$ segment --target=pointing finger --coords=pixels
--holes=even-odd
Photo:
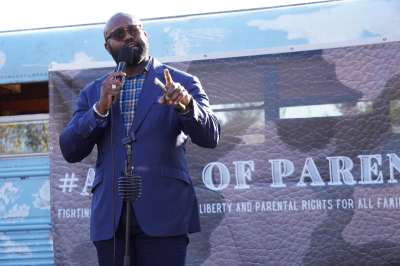
[[[172,83],[173,82],[169,72],[167,68],[166,70],[165,68],[164,73],[166,81],[166,87],[169,88]]]

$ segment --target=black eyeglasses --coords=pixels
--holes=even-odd
[[[109,34],[107,38],[105,40],[107,43],[108,39],[113,38],[117,41],[123,41],[126,35],[126,30],[131,36],[135,37],[138,35],[142,27],[140,24],[138,25],[130,25],[125,29],[120,28],[115,30]]]

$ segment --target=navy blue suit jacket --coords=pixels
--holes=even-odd
[[[137,141],[133,145],[133,175],[140,175],[142,179],[142,196],[132,204],[139,224],[144,232],[151,236],[171,236],[200,231],[198,206],[193,184],[191,180],[185,155],[185,145],[189,135],[192,142],[202,147],[209,148],[216,148],[220,135],[220,125],[209,106],[208,99],[197,78],[188,74],[164,65],[154,59],[153,63],[150,69],[142,89],[130,131],[135,133]],[[60,146],[64,158],[71,163],[80,161],[90,154],[96,144],[98,151],[95,177],[92,189],[93,197],[92,201],[90,238],[95,241],[113,238],[112,175],[111,134],[111,123],[109,118],[106,126],[102,127],[97,125],[92,107],[100,98],[101,84],[108,75],[89,84],[81,91],[72,120],[60,135]],[[172,107],[158,103],[157,98],[163,95],[162,91],[154,84],[154,77],[162,79],[164,68],[168,68],[174,81],[180,83],[193,97],[193,118],[183,119]],[[121,171],[125,172],[124,165],[126,157],[126,149],[120,140],[126,136],[118,100],[113,106],[113,115],[114,123],[113,136],[115,171],[114,190],[115,212],[115,226],[118,226],[122,208],[123,201],[118,194],[118,179]]]

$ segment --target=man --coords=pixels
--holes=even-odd
[[[133,175],[142,176],[142,193],[140,198],[132,203],[130,249],[131,265],[184,265],[188,240],[187,233],[200,231],[199,216],[196,197],[185,157],[185,144],[189,135],[192,142],[202,147],[209,148],[216,148],[220,135],[220,125],[209,106],[208,99],[197,78],[162,64],[148,55],[148,45],[147,34],[136,17],[125,13],[118,13],[109,19],[104,28],[105,46],[116,62],[122,46],[128,46],[134,51],[133,63],[127,66],[126,73],[113,72],[93,82],[81,91],[73,118],[60,137],[60,145],[64,158],[71,163],[80,161],[90,154],[96,143],[98,151],[95,179],[92,188],[91,230],[90,237],[97,249],[99,265],[113,265],[114,230],[116,230],[116,257],[115,265],[122,265],[125,242],[125,223],[126,217],[125,204],[118,194],[118,177],[124,173],[124,163],[127,152],[121,140],[134,132],[137,140],[133,145]],[[154,77],[165,81],[168,92],[164,94],[154,83]],[[113,162],[114,166],[114,199],[112,192]],[[113,142],[114,162],[112,158],[111,143]],[[113,219],[113,199],[115,206],[115,219]],[[122,76],[122,83],[114,78]],[[176,108],[180,102],[185,108]],[[110,113],[111,105],[113,109],[113,118]]]

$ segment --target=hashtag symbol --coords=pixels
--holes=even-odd
[[[68,173],[65,176],[65,178],[61,178],[60,181],[65,183],[62,185],[58,185],[60,186],[58,187],[63,189],[62,192],[66,192],[67,187],[70,190],[67,192],[72,192],[73,188],[76,188],[77,186],[78,185],[74,184],[75,181],[79,181],[79,179],[75,177],[75,175],[73,172],[70,179]]]

